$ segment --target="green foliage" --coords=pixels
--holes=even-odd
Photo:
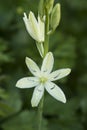
[[[5,39],[0,38],[0,65],[4,63],[12,61],[11,57],[9,53],[6,55],[5,52],[6,51],[8,50],[7,43],[8,45],[7,41],[3,40]]]
[[[22,111],[24,112],[20,113],[16,116],[12,118],[12,120],[7,121],[3,126],[4,129],[7,130],[16,130],[14,129],[21,130],[29,130],[27,129],[32,130],[36,130],[37,124],[36,125],[37,121],[35,118],[36,114],[36,113],[32,111],[31,112],[27,111]],[[42,130],[48,130],[45,128],[46,122],[47,121],[44,121],[43,124],[44,129]]]
[[[6,92],[2,89],[0,89],[0,99],[1,97],[0,106],[0,115],[1,119],[4,119],[13,114],[21,110],[22,103],[19,97],[19,92],[18,94],[15,90],[15,93],[12,92],[8,93]]]
[[[54,70],[58,68],[64,68],[68,67],[72,69],[71,74],[66,78],[57,82],[57,83],[65,93],[67,99],[67,103],[63,104],[59,102],[54,99],[49,95],[45,93],[44,109],[43,118],[43,130],[83,130],[87,130],[87,74],[86,69],[87,71],[87,4],[86,0],[78,1],[80,0],[75,0],[71,1],[67,0],[60,0],[62,1],[55,0],[55,3],[60,2],[61,6],[61,19],[60,24],[57,29],[55,33],[51,35],[50,40],[50,49],[48,49],[54,53],[55,61]],[[0,2],[0,129],[5,130],[35,130],[37,126],[37,109],[31,108],[30,100],[31,100],[33,89],[25,89],[21,90],[15,87],[17,80],[25,76],[31,75],[27,68],[25,64],[25,56],[31,57],[40,67],[41,64],[40,57],[36,47],[35,43],[31,37],[30,37],[25,28],[22,17],[23,17],[23,12],[27,12],[27,15],[30,10],[34,11],[37,16],[37,1],[39,4],[39,1],[33,0],[19,0],[10,0],[6,1],[2,0]]]

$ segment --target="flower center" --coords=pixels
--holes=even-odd
[[[40,83],[44,83],[48,80],[47,79],[46,77],[40,77],[39,81],[40,79]]]

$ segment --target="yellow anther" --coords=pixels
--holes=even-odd
[[[40,81],[41,83],[45,83],[47,80],[48,79],[44,77],[40,77]]]

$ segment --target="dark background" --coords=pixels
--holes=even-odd
[[[60,1],[61,7],[61,20],[60,24],[55,33],[51,36],[50,41],[50,48],[49,50],[53,52],[55,59],[54,71],[56,69],[64,68],[68,67],[72,69],[71,74],[65,78],[60,80],[56,82],[61,88],[64,92],[67,98],[67,103],[63,104],[59,102],[54,99],[46,92],[45,93],[44,109],[43,116],[43,130],[87,130],[87,0],[72,0],[74,1],[68,0],[55,0],[55,3]],[[26,56],[30,57],[35,60],[38,65],[41,66],[41,59],[39,54],[36,48],[35,41],[31,38],[27,32],[22,18],[25,11],[28,14],[31,9],[37,16],[38,6],[39,0],[1,0],[0,3],[0,130],[36,130],[37,122],[37,108],[32,108],[30,102],[32,95],[33,89],[19,89],[15,87],[17,80],[25,76],[31,75],[26,66],[25,61]]]

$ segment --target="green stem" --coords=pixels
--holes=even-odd
[[[38,109],[38,118],[39,116],[38,125],[38,130],[42,130],[41,126],[42,128],[42,119],[43,107],[44,95],[43,96],[40,102]]]
[[[45,25],[45,35],[44,48],[44,58],[47,53],[49,49],[49,35],[47,34],[49,31],[49,15],[47,9],[45,9],[46,18]]]
[[[44,58],[47,53],[49,48],[49,35],[47,34],[49,30],[49,15],[47,9],[45,9],[46,20],[45,23],[45,35],[44,48]],[[39,122],[38,126],[38,130],[42,130],[42,119],[43,107],[44,95],[43,96],[40,102],[38,109],[38,115],[39,121],[38,124]]]

